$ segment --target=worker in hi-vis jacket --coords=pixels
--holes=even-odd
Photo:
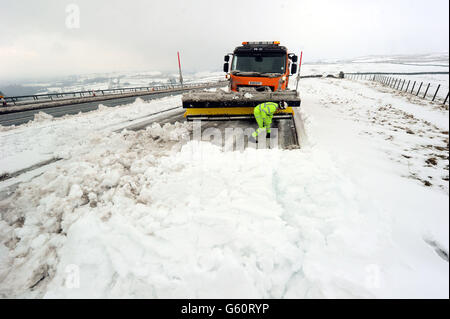
[[[249,139],[250,141],[255,142],[257,141],[257,137],[263,132],[265,132],[267,137],[270,138],[271,128],[272,119],[275,112],[280,109],[286,109],[288,105],[283,101],[278,103],[270,102],[265,102],[258,105],[254,108],[254,115],[258,125],[258,129],[252,133],[252,135]]]

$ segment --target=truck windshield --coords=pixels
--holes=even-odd
[[[232,71],[246,72],[269,73],[277,73],[284,74],[286,65],[286,59],[285,55],[258,56],[239,55],[235,55],[232,62]]]

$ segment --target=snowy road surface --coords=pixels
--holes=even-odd
[[[2,155],[0,162],[5,172],[51,157],[64,158],[33,179],[22,182],[11,196],[0,202],[0,297],[52,297],[243,298],[428,298],[449,296],[448,233],[448,111],[413,97],[404,96],[373,83],[331,79],[309,79],[301,81],[302,111],[307,136],[300,149],[227,151],[207,142],[187,141],[192,127],[184,123],[151,126],[144,130],[113,133],[115,129],[152,109],[168,108],[179,102],[176,97],[148,103],[139,102],[126,106],[56,119],[41,117],[35,122],[0,131]]]

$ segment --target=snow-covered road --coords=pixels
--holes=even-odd
[[[91,114],[55,119],[41,118],[39,122],[3,131],[1,149],[11,150],[16,162],[32,163],[27,154],[41,154],[43,159],[56,155],[63,158],[39,176],[20,185],[12,196],[0,202],[0,297],[51,297],[244,298],[433,298],[449,298],[448,248],[449,244],[448,193],[448,111],[420,100],[400,95],[375,83],[330,79],[306,79],[301,82],[302,111],[307,137],[299,150],[254,150],[227,152],[208,142],[187,141],[191,128],[186,124],[155,126],[140,131],[115,133],[105,128],[144,114],[145,103],[125,106],[114,111],[102,109]],[[39,135],[56,138],[37,145],[26,142],[37,140]],[[157,108],[166,108],[178,102],[165,98]],[[2,164],[7,165],[12,158],[3,157]]]

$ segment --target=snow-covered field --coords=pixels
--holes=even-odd
[[[310,62],[307,51],[305,52],[304,59],[303,69],[306,73],[323,72],[324,74],[335,73],[342,71],[346,73],[357,72],[394,72],[399,73],[403,72],[407,73],[416,72],[449,72],[449,53],[414,55],[403,55],[371,56],[361,57],[348,60],[324,61],[320,63],[316,62]]]
[[[0,202],[0,297],[75,297],[218,298],[449,298],[449,253],[448,110],[406,94],[402,94],[373,82],[330,79],[302,79],[302,114],[307,136],[298,150],[254,150],[227,152],[209,143],[187,140],[192,128],[187,124],[152,126],[142,131],[114,133],[116,129],[153,111],[176,106],[181,97],[145,102],[54,119],[40,116],[33,123],[0,130],[1,165],[6,173],[52,157],[63,158],[30,180],[21,182],[13,194]],[[0,189],[11,185],[11,180],[0,183]]]
[[[414,94],[416,94],[420,87],[419,97],[423,97],[425,93],[428,93],[426,95],[429,100],[433,98],[434,94],[436,94],[436,100],[442,103],[445,99],[449,91],[449,75],[441,74],[428,74],[424,75],[401,75],[389,76],[400,81],[400,86],[404,83],[404,90],[406,90],[408,82],[411,81],[407,92],[411,92],[412,89]],[[427,88],[428,84],[430,84],[428,91],[426,92]],[[447,106],[449,102],[447,99]],[[423,83],[422,87],[419,86]],[[440,84],[439,90],[437,89]]]
[[[339,61],[324,63],[308,63],[307,56],[304,57],[306,62],[302,67],[302,75],[322,74],[325,76],[329,74],[337,74],[341,71],[345,73],[375,72],[394,73],[433,72],[449,72],[449,54],[444,54],[410,55],[388,56],[373,56],[357,58],[350,61]],[[416,94],[421,82],[423,82],[420,96],[424,96],[426,88],[429,82],[430,86],[427,96],[430,99],[436,92],[438,85],[440,86],[437,97],[440,101],[444,101],[449,91],[449,74],[426,74],[424,75],[390,75],[389,77],[397,78],[402,80],[411,81],[409,92],[412,88],[413,82],[416,81],[417,83],[414,89],[414,94]],[[404,88],[406,90],[406,83]]]
[[[175,83],[179,84],[179,77],[178,73],[165,73],[158,71],[150,71],[146,72],[111,73],[101,74],[93,74],[81,76],[73,83],[69,85],[61,84],[54,85],[46,88],[44,93],[61,92],[70,92],[86,90],[98,90],[116,88],[138,87],[142,87],[164,85],[171,83]],[[224,76],[223,72],[206,72],[188,73],[184,74],[183,77],[184,83],[197,83],[223,80]]]

